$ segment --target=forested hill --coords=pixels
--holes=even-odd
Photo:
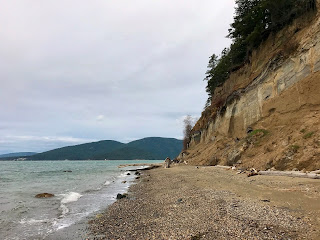
[[[16,153],[12,153],[2,154],[1,153],[0,158],[5,158],[20,157],[24,157],[34,155],[38,153],[34,152],[14,152]]]
[[[85,160],[89,159],[102,160],[106,159],[111,160],[122,160],[145,159],[152,160],[165,159],[166,157],[175,158],[180,152],[182,148],[182,141],[172,138],[150,137],[134,141],[127,144],[110,140],[95,142],[60,148],[34,155],[28,158],[28,160],[66,160],[64,159],[73,160]]]

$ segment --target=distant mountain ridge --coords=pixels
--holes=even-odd
[[[126,144],[111,140],[107,140],[96,142],[82,144],[73,146],[69,146],[56,149],[41,153],[28,157],[28,160],[90,160],[128,160],[141,159],[152,160],[165,159],[166,157],[175,158],[180,152],[182,148],[182,140],[172,138],[150,137],[130,142]]]
[[[2,154],[1,153],[0,158],[5,158],[9,157],[7,158],[16,157],[25,157],[37,154],[36,152],[13,152],[15,153]]]

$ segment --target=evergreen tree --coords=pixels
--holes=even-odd
[[[257,48],[262,42],[266,40],[270,33],[274,33],[280,30],[285,26],[289,24],[295,19],[309,11],[316,10],[316,0],[236,0],[236,9],[233,24],[232,22],[228,37],[234,40],[229,49],[224,49],[219,57],[214,54],[210,57],[205,79],[207,82],[206,92],[207,91],[210,99],[213,96],[215,88],[223,84],[230,75],[230,73],[243,65],[248,59],[253,50]]]

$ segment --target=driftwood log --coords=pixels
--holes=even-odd
[[[233,167],[229,166],[217,165],[214,167],[218,168],[227,169],[225,170],[229,170]]]
[[[296,177],[305,178],[316,179],[320,179],[320,174],[312,173],[305,173],[294,171],[259,171],[259,175],[276,176],[281,176]]]

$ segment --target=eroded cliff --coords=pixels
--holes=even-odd
[[[320,168],[320,31],[320,20],[319,11],[315,14],[302,17],[275,35],[269,37],[252,55],[249,62],[231,75],[229,79],[220,87],[215,90],[211,107],[205,110],[193,130],[193,134],[187,151],[178,157],[190,164],[211,165],[219,164],[230,165],[236,164],[245,167],[255,167],[261,169],[275,168],[281,170],[296,168],[310,170]]]

